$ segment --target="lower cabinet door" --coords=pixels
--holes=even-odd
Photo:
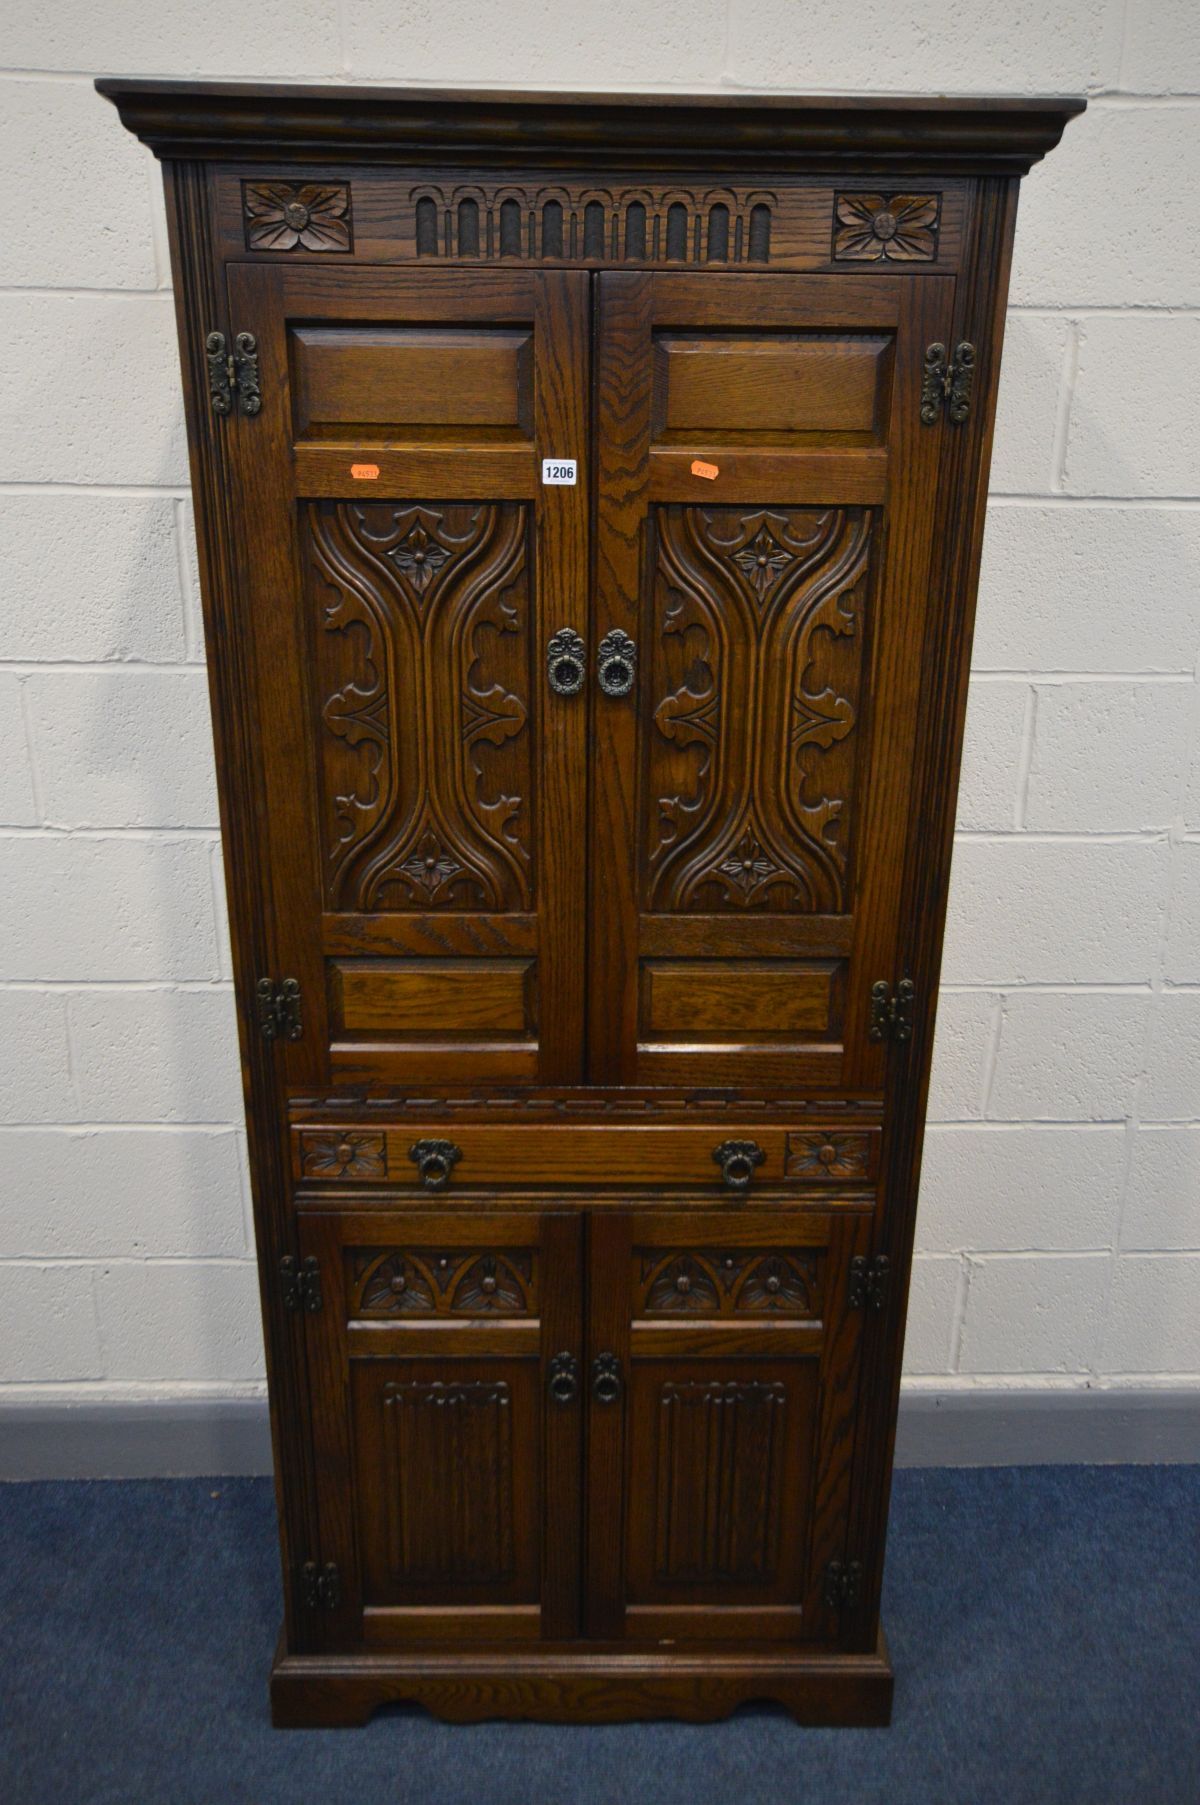
[[[337,1564],[336,1600],[313,1624],[316,1640],[329,1647],[441,1640],[551,1638],[578,1635],[582,1389],[580,1218],[574,1213],[455,1210],[436,1214],[320,1212],[301,1217],[301,1255],[318,1263],[323,1303],[306,1319],[320,1523],[320,1565]]]
[[[662,1642],[835,1638],[839,1620],[825,1599],[827,1564],[846,1559],[846,1525],[863,1311],[848,1302],[849,1261],[869,1246],[868,1216],[739,1210],[735,1213],[630,1212],[592,1218],[589,1245],[588,1447],[585,1623],[588,1635]]]

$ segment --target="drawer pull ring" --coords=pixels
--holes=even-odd
[[[603,1352],[596,1357],[591,1367],[591,1382],[593,1398],[600,1404],[608,1405],[617,1402],[621,1395],[622,1389],[621,1364],[618,1356],[611,1352]]]
[[[554,1356],[550,1363],[548,1387],[550,1397],[556,1404],[565,1405],[572,1403],[578,1396],[579,1384],[578,1362],[571,1353],[563,1352]]]
[[[765,1155],[760,1146],[752,1140],[744,1141],[731,1139],[723,1142],[713,1152],[713,1158],[720,1168],[723,1180],[730,1189],[743,1192],[749,1188],[756,1168],[764,1162]]]
[[[636,672],[637,654],[635,642],[619,629],[614,629],[605,636],[597,651],[597,674],[601,691],[608,697],[622,697],[630,693],[634,685]]]
[[[449,1183],[454,1165],[462,1158],[461,1149],[451,1142],[437,1139],[417,1141],[409,1150],[409,1157],[417,1165],[420,1181],[427,1189],[436,1190],[444,1189]]]
[[[578,633],[571,629],[564,628],[555,633],[547,645],[547,679],[552,692],[563,697],[575,696],[582,689],[586,672],[586,650],[584,641]]]

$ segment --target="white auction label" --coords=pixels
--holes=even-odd
[[[577,459],[551,459],[542,460],[542,484],[575,486],[577,482]]]

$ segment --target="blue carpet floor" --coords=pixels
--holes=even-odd
[[[804,1731],[770,1708],[749,1708],[723,1724],[566,1728],[532,1725],[442,1726],[414,1709],[390,1709],[356,1732],[273,1732],[267,1719],[266,1674],[277,1628],[278,1583],[270,1486],[250,1480],[0,1485],[0,1799],[4,1804],[214,1805],[411,1800],[423,1805],[827,1805],[900,1805],[1108,1805],[1196,1805],[1200,1798],[1200,1468],[1043,1468],[902,1472],[896,1480],[884,1614],[899,1675],[893,1728],[869,1731]]]

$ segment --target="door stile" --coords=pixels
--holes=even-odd
[[[230,462],[237,517],[254,528],[238,542],[239,584],[255,668],[257,731],[267,822],[260,824],[260,850],[272,904],[267,928],[272,970],[259,976],[298,979],[302,990],[303,1038],[278,1043],[287,1088],[321,1088],[327,1079],[324,1053],[329,1037],[324,961],[312,918],[320,895],[317,822],[314,817],[317,777],[308,676],[309,657],[300,598],[304,593],[295,535],[296,512],[283,273],[277,268],[247,270],[234,264],[227,272],[231,335],[248,332],[256,342],[262,408],[256,416],[230,415],[227,424],[235,429],[235,447]],[[267,823],[295,822],[295,831],[274,834]],[[279,598],[276,606],[261,606],[263,589]]]
[[[539,986],[539,1077],[543,1083],[575,1083],[583,1077],[584,1052],[587,848],[587,682],[584,694],[566,698],[551,693],[546,678],[549,641],[560,631],[572,628],[587,644],[588,626],[590,457],[588,403],[590,380],[589,277],[583,272],[558,272],[541,275],[535,303],[535,342],[541,350],[536,369],[534,405],[535,436],[541,456],[577,460],[577,486],[540,485],[536,510],[535,594],[538,626],[537,679],[542,798],[538,808],[542,896]]]
[[[875,590],[884,597],[869,680],[873,702],[868,767],[876,776],[868,791],[855,911],[855,939],[850,968],[860,976],[845,1000],[845,1088],[881,1088],[886,1068],[886,1046],[869,1038],[870,984],[882,978],[892,988],[907,972],[896,968],[900,953],[898,934],[906,850],[916,825],[913,808],[914,765],[926,621],[929,608],[933,529],[944,428],[920,421],[925,346],[948,338],[952,322],[954,279],[917,276],[902,285],[892,418],[894,423],[885,506],[885,554]]]
[[[588,1220],[586,1395],[586,1509],[584,1555],[584,1634],[592,1638],[614,1640],[625,1635],[625,1566],[626,1414],[630,1343],[629,1278],[632,1243],[632,1217],[625,1211],[609,1214],[593,1213]],[[619,1363],[620,1387],[616,1398],[602,1402],[595,1394],[596,1362],[613,1355]]]
[[[594,559],[593,656],[607,634],[617,629],[637,640],[642,609],[643,528],[649,495],[652,386],[647,355],[652,315],[652,276],[609,272],[597,280],[597,334],[603,326],[603,358],[598,358],[595,400],[597,440]],[[592,858],[589,891],[589,967],[592,991],[588,1020],[588,1076],[593,1084],[633,1083],[637,1060],[636,928],[638,915],[638,863],[636,849],[639,770],[639,690],[637,682],[624,698],[609,698],[592,683],[592,764],[589,787]]]
[[[814,1483],[808,1568],[810,1580],[805,1614],[815,1636],[831,1637],[840,1629],[836,1616],[824,1595],[822,1581],[830,1561],[860,1558],[860,1551],[847,1549],[850,1492],[858,1431],[865,1310],[849,1306],[850,1260],[867,1254],[871,1241],[873,1218],[866,1214],[844,1216],[835,1226],[831,1240],[831,1264],[833,1275],[821,1372],[822,1406],[813,1465]]]
[[[301,1214],[299,1222],[300,1260],[316,1260],[323,1300],[319,1311],[302,1313],[310,1383],[310,1406],[321,1548],[310,1553],[320,1568],[333,1561],[338,1569],[338,1601],[334,1609],[323,1611],[316,1618],[318,1640],[329,1648],[360,1641],[363,1615],[362,1577],[354,1510],[353,1463],[353,1423],[349,1384],[348,1315],[345,1291],[345,1264],[338,1218],[335,1214]]]
[[[542,1605],[542,1635],[549,1640],[570,1640],[580,1634],[580,1588],[582,1559],[583,1429],[587,1393],[584,1330],[583,1217],[577,1212],[554,1212],[543,1217],[541,1245],[547,1271],[554,1279],[544,1289],[542,1307],[542,1388],[544,1415],[545,1530],[543,1550]],[[550,1391],[551,1366],[562,1353],[576,1362],[577,1389],[573,1398],[560,1402]]]

